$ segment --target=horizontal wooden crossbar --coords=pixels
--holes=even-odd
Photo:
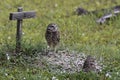
[[[23,12],[14,12],[10,13],[9,19],[12,20],[20,20],[30,18],[34,18],[36,14],[36,12],[34,11],[25,11]]]

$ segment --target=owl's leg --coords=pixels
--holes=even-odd
[[[52,46],[48,45],[46,47],[45,53],[46,51],[46,55],[49,54],[50,50],[51,52],[51,47]]]
[[[53,52],[54,50],[53,45],[52,47],[52,43],[51,45],[47,46],[47,50],[48,54],[49,52]]]
[[[49,46],[48,45],[47,51],[47,55],[50,56],[55,54],[56,52],[56,50],[53,46],[53,45]]]
[[[47,50],[48,54],[51,53],[56,53],[57,51],[57,46],[53,44],[52,44],[48,46],[47,45]]]
[[[54,53],[57,53],[58,51],[58,46],[54,45],[53,48]]]
[[[49,52],[49,46],[46,46],[45,50],[46,56]]]
[[[47,46],[47,50],[51,49],[50,48],[50,46]]]
[[[50,51],[54,53],[55,49],[52,45],[50,48]]]
[[[49,45],[48,47],[47,45],[47,50],[50,52],[52,49],[53,48]]]
[[[56,53],[57,49],[56,47],[53,47],[53,53]]]

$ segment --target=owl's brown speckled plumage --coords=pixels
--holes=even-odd
[[[45,35],[46,40],[49,47],[54,48],[57,46],[60,41],[60,35],[57,24],[53,23],[50,23],[47,27]]]
[[[83,71],[86,72],[94,71],[95,69],[95,60],[92,56],[88,55],[84,63],[83,67]]]

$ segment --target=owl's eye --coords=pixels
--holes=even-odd
[[[50,26],[53,28],[54,28],[54,26]]]
[[[57,28],[55,26],[51,26],[52,31],[53,30]]]

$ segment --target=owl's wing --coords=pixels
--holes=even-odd
[[[57,39],[59,43],[60,41],[60,32],[58,30],[57,35]]]

